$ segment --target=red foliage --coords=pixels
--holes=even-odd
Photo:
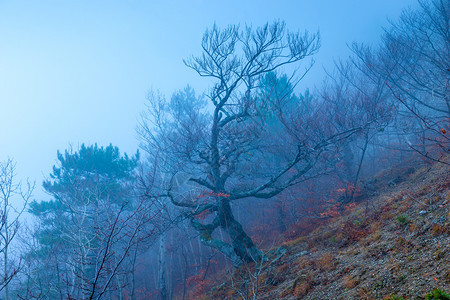
[[[225,193],[219,192],[221,193],[216,193],[212,191],[203,191],[194,198],[194,202],[200,202],[204,203],[208,201],[210,199],[208,198],[219,197],[226,198],[230,196],[230,195]]]
[[[313,231],[326,222],[326,220],[322,219],[303,219],[289,227],[288,231],[284,235],[289,239],[295,238],[301,236],[305,236]]]
[[[207,208],[207,210],[205,210],[199,214],[194,217],[199,220],[203,220],[207,218],[211,213],[211,210],[210,212]]]
[[[210,284],[211,284],[211,281],[209,280],[204,279],[204,277],[206,270],[201,270],[200,269],[199,274],[193,275],[189,277],[186,279],[186,283],[190,290],[192,290],[192,297],[197,298],[205,294],[208,289]]]
[[[348,244],[357,241],[371,233],[369,232],[371,231],[367,228],[366,224],[360,224],[349,222],[347,222],[343,224],[341,229],[343,234],[346,239],[346,243]]]

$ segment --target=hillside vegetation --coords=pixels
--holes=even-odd
[[[342,215],[323,221],[316,229],[306,227],[307,219],[297,225],[300,233],[294,234],[295,228],[283,244],[266,252],[266,260],[259,265],[248,264],[234,271],[234,274],[224,275],[224,283],[215,282],[213,287],[201,283],[190,297],[197,298],[216,299],[422,299],[433,290],[438,289],[448,292],[450,284],[450,226],[448,205],[450,200],[449,185],[449,166],[440,163],[431,166],[401,167],[382,172],[371,181],[379,191],[346,210]]]

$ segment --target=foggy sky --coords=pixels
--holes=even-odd
[[[207,88],[208,82],[183,65],[182,59],[194,54],[199,54],[202,34],[215,23],[221,27],[231,24],[251,24],[256,26],[279,19],[284,20],[290,30],[321,31],[322,46],[315,58],[316,64],[299,88],[303,90],[321,82],[324,76],[323,67],[332,68],[333,59],[349,56],[348,44],[354,41],[374,43],[378,40],[383,26],[387,26],[387,18],[396,19],[402,9],[409,5],[418,6],[414,0],[389,0],[249,1],[140,1],[136,0],[108,1],[31,0],[27,1],[0,0],[0,162],[10,157],[17,161],[17,172],[20,179],[28,177],[37,183],[35,198],[40,199],[48,197],[42,192],[41,183],[47,177],[56,161],[56,151],[65,149],[72,145],[77,148],[81,143],[118,146],[121,151],[133,154],[138,148],[135,129],[149,89],[158,89],[166,95],[189,84],[200,94]]]

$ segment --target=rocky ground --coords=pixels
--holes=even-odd
[[[229,275],[223,284],[215,286],[204,295],[204,299],[385,299],[396,296],[406,299],[425,299],[424,295],[437,288],[450,292],[450,214],[449,210],[450,194],[450,169],[448,165],[436,164],[431,166],[411,167],[387,171],[373,179],[371,186],[372,194],[342,216],[335,217],[308,234],[296,237],[283,243],[280,247],[267,252],[267,260],[258,266],[247,265],[234,272],[234,276]]]

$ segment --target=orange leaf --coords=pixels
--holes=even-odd
[[[435,277],[432,278],[436,281],[437,281],[439,280]]]
[[[440,131],[444,134],[446,134],[446,131],[443,127]]]

